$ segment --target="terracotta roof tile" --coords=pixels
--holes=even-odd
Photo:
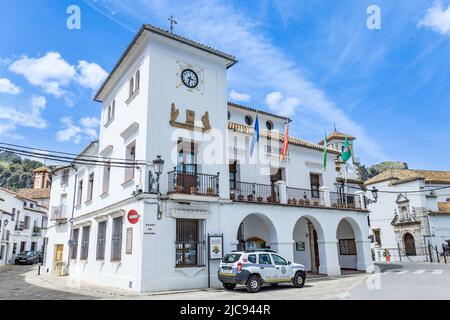
[[[23,198],[32,199],[34,200],[39,199],[50,198],[50,189],[41,189],[27,188],[23,188],[25,189],[20,189],[16,191],[16,194]]]
[[[389,169],[384,171],[378,175],[370,179],[365,182],[366,185],[387,181],[391,181],[391,185],[396,185],[417,180],[425,180],[426,183],[435,184],[450,184],[450,171],[443,171],[421,170],[397,169]]]
[[[450,213],[450,202],[438,202],[438,205],[439,213]]]
[[[348,138],[348,140],[355,140],[356,138],[352,136],[335,130],[336,131],[334,131],[326,137],[326,141],[329,142],[333,140],[345,140],[346,135]],[[321,145],[323,145],[323,140],[322,140],[318,143]]]
[[[324,147],[301,139],[289,136],[289,144],[307,148],[318,151],[323,151]],[[252,135],[254,130],[252,127],[240,124],[229,122],[228,125],[228,129],[245,134]],[[266,130],[260,129],[260,135],[266,138],[270,136],[272,139],[276,139],[282,143],[284,139],[284,134],[277,134],[270,132]],[[338,151],[332,149],[328,149],[328,153],[340,155]]]

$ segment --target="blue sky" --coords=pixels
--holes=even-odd
[[[235,55],[240,62],[229,70],[229,91],[231,100],[263,109],[288,115],[294,120],[290,130],[292,135],[315,142],[322,139],[324,130],[331,131],[335,122],[338,130],[356,136],[356,151],[363,163],[370,164],[386,160],[407,161],[411,168],[450,170],[450,84],[450,1],[416,0],[401,1],[353,0],[330,1],[324,0],[267,0],[229,1],[207,0],[179,1],[154,0],[150,1],[89,0],[83,1],[18,0],[1,2],[0,18],[0,141],[78,153],[96,135],[101,104],[91,101],[96,89],[115,64],[141,24],[148,23],[168,29],[167,17],[173,14],[178,22],[175,32]],[[70,30],[66,27],[67,7],[74,4],[81,8],[81,30]],[[368,6],[374,4],[381,9],[381,30],[369,30],[366,25]]]

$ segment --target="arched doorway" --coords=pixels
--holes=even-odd
[[[355,231],[352,224],[356,223],[343,218],[338,225],[336,233],[336,238],[338,242],[338,256],[339,264],[342,270],[357,270],[358,256]]]
[[[294,245],[293,248],[293,259],[295,263],[304,264],[307,270],[313,273],[318,273],[320,265],[320,252],[318,242],[319,240],[323,239],[323,234],[322,229],[318,221],[310,217],[301,217],[296,223],[294,227],[293,234]]]
[[[239,226],[237,234],[237,242],[238,240],[237,250],[248,250],[265,248],[270,249],[277,250],[274,246],[277,242],[277,236],[275,228],[273,224],[270,219],[263,215],[255,213],[247,216],[243,219]]]
[[[406,233],[404,236],[403,241],[404,239],[405,252],[407,256],[416,256],[416,249],[414,237],[409,233]]]

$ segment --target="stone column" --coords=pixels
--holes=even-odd
[[[323,186],[319,189],[320,191],[321,205],[328,207],[332,206],[331,205],[331,201],[329,189],[328,187]]]
[[[357,257],[357,270],[363,270],[367,272],[368,273],[373,273],[374,271],[374,265],[372,260],[372,256],[370,246],[370,240],[364,240],[360,241],[356,241]]]
[[[324,241],[320,240],[318,241],[319,253],[319,273],[328,275],[329,276],[337,276],[341,275],[341,269],[339,264],[338,253],[338,243],[336,239],[334,240],[330,240]]]
[[[287,204],[287,186],[285,181],[280,180],[280,181],[275,182],[275,185],[278,186],[279,194],[279,199],[281,204]]]

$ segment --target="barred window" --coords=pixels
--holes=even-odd
[[[105,252],[106,234],[106,229],[107,223],[108,222],[104,221],[98,223],[97,242],[96,259],[99,260],[104,260],[105,256]]]
[[[90,226],[85,226],[84,228],[83,226],[82,233],[81,249],[80,258],[82,260],[88,260],[89,242]]]
[[[122,239],[122,235],[123,217],[119,217],[114,219],[113,218],[113,223],[111,253],[111,260],[114,261],[120,261],[121,259]]]
[[[204,229],[203,231],[204,224],[204,220],[182,219],[176,219],[176,267],[186,267],[205,266],[205,252]]]
[[[72,233],[72,237],[71,254],[71,259],[77,259],[78,240],[79,234],[79,229],[73,229]]]

